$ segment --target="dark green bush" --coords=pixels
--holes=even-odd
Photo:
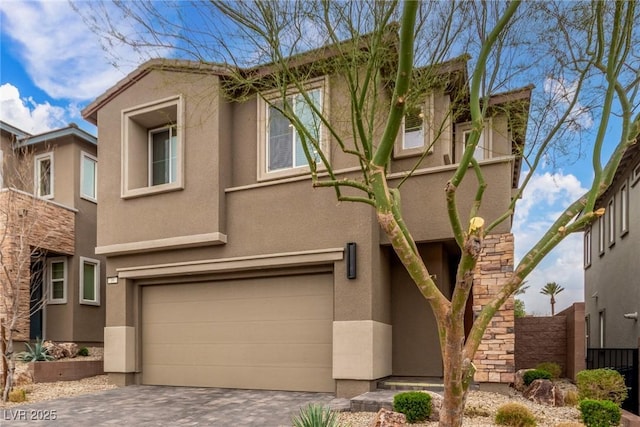
[[[558,379],[562,373],[562,369],[560,365],[554,362],[542,362],[544,363],[540,363],[534,368],[537,370],[541,370],[549,372],[551,375],[552,379]]]
[[[78,354],[80,356],[89,356],[89,351],[87,347],[83,347],[79,349]]]
[[[603,427],[616,426],[619,424],[621,417],[621,408],[613,402],[608,400],[601,400],[585,399],[580,402],[579,407],[584,424],[588,427]]]
[[[584,370],[579,372],[576,377],[576,383],[578,390],[580,399],[609,400],[620,406],[627,396],[627,388],[624,382],[622,375],[615,370],[603,368],[603,369]]]
[[[526,406],[518,403],[508,403],[498,408],[495,418],[495,424],[500,425],[518,427],[536,427],[536,422],[535,418]]]
[[[310,404],[307,406],[300,409],[300,413],[292,419],[293,425],[296,427],[337,427],[338,425],[337,413],[334,412],[320,405],[314,404]]]
[[[394,396],[393,407],[394,411],[402,413],[406,416],[408,423],[414,423],[426,420],[430,416],[432,407],[431,404],[431,397],[428,393],[417,391],[408,392],[400,393]]]
[[[537,369],[526,371],[523,376],[524,385],[529,386],[535,379],[546,379],[550,380],[553,376],[548,371]]]

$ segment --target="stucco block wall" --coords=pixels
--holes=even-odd
[[[75,213],[71,210],[62,207],[53,203],[37,199],[27,194],[13,190],[2,190],[0,194],[0,214],[2,218],[0,225],[0,234],[2,257],[2,262],[9,266],[11,277],[7,277],[4,269],[0,269],[0,297],[11,294],[11,286],[8,280],[19,281],[19,321],[17,327],[18,331],[14,339],[21,340],[29,340],[29,312],[30,264],[31,248],[35,247],[58,253],[70,255],[74,253],[75,241],[74,225],[75,221]],[[13,314],[5,312],[5,304],[0,304],[0,317],[9,321]]]
[[[505,383],[510,383],[514,381],[515,363],[514,304],[512,296],[497,312],[487,328],[475,356],[474,363],[477,369],[474,379],[478,382]],[[475,315],[485,306],[509,279],[513,271],[514,253],[514,242],[513,235],[508,233],[485,236],[483,249],[474,274],[473,297],[473,309]]]
[[[559,316],[552,317],[527,317],[516,319],[516,342],[515,351],[516,369],[524,369],[535,368],[536,365],[543,362],[553,362],[557,363],[562,367],[563,373],[566,371],[566,351],[567,339],[566,316]]]

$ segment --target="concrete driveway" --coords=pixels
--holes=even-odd
[[[311,403],[327,404],[335,398],[332,394],[319,393],[268,391],[207,388],[153,386],[130,386],[86,395],[59,399],[33,404],[0,409],[0,426],[17,426],[21,425],[38,426],[60,425],[71,426],[192,426],[269,427],[292,426],[291,417],[299,412],[299,408]]]

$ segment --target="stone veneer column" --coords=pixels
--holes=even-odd
[[[510,383],[514,381],[515,364],[514,354],[515,350],[514,317],[514,298],[510,297],[504,305],[498,310],[488,326],[474,358],[474,363],[477,370],[474,378],[476,382],[505,383]],[[482,253],[474,274],[473,297],[473,306],[474,318],[481,309],[502,287],[509,279],[514,267],[514,241],[512,233],[505,233],[486,236]]]

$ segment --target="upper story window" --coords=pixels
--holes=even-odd
[[[492,156],[492,121],[490,119],[485,120],[483,129],[473,155],[474,158],[479,161],[491,158]],[[472,128],[471,122],[461,124],[457,125],[457,133],[459,141],[458,147],[464,150],[471,136]]]
[[[54,197],[53,188],[54,190],[54,166],[53,153],[49,152],[35,156],[34,161],[34,186],[35,184],[34,193],[38,197],[49,199]]]
[[[97,161],[96,157],[82,151],[81,156],[81,197],[95,202],[97,199]]]
[[[640,179],[640,163],[639,163],[633,168],[631,176],[632,184],[630,185],[634,186]]]
[[[67,265],[66,258],[62,257],[57,258],[52,258],[47,260],[47,277],[49,297],[49,304],[63,304],[67,302]]]
[[[629,230],[629,205],[628,207],[629,193],[628,185],[625,181],[620,190],[620,233],[623,237]]]
[[[84,257],[80,257],[80,304],[95,305],[100,305],[100,261]]]
[[[608,202],[608,207],[606,211],[606,214],[608,218],[607,225],[608,223],[608,228],[609,246],[612,246],[615,242],[615,198],[613,198]]]
[[[602,256],[605,252],[605,223],[604,216],[599,216],[598,219],[598,244],[599,254]]]
[[[121,194],[123,198],[135,197],[182,189],[184,180],[183,175],[184,149],[183,104],[181,95],[169,98],[123,110],[122,115],[123,134],[122,139],[122,185]]]
[[[404,116],[400,133],[400,141],[395,145],[394,152],[394,157],[402,157],[423,154],[426,148],[432,153],[433,132],[434,104],[434,94],[429,94],[424,101],[414,106],[408,107]]]
[[[310,82],[306,85],[304,94],[297,92],[288,93],[284,100],[279,94],[266,94],[265,98],[259,101],[259,127],[258,131],[259,139],[259,158],[258,179],[269,179],[306,173],[310,170],[305,151],[305,147],[312,160],[320,162],[319,153],[310,140],[318,141],[325,156],[328,156],[325,131],[317,111],[322,111],[327,115],[326,100],[326,83],[324,78]],[[299,132],[282,112],[289,109],[298,119],[306,131]]]
[[[154,186],[176,182],[177,164],[177,132],[175,126],[169,126],[158,129],[151,130],[149,133],[149,186]]]
[[[590,266],[591,264],[591,229],[590,227],[585,230],[584,237],[584,242],[583,246],[584,252],[584,267],[586,268]]]

